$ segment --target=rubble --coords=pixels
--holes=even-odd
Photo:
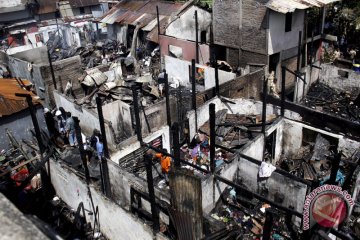
[[[310,89],[306,97],[303,101],[305,105],[313,109],[329,113],[339,117],[359,123],[360,121],[360,110],[356,100],[358,97],[358,93],[346,91],[342,92],[337,91],[329,87],[322,83],[315,83]]]
[[[222,194],[215,208],[210,213],[211,218],[216,220],[210,224],[213,225],[221,225],[216,227],[219,228],[224,227],[228,229],[235,228],[238,230],[239,234],[238,236],[242,239],[259,239],[264,235],[262,235],[265,225],[265,217],[266,211],[271,211],[274,213],[273,218],[273,227],[271,233],[271,239],[294,239],[293,237],[297,237],[295,239],[299,239],[300,229],[289,223],[286,214],[278,210],[272,209],[271,205],[262,202],[258,200],[237,194],[233,188],[228,187]]]

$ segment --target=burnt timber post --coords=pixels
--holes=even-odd
[[[196,63],[199,63],[199,41],[198,36],[199,38],[198,33],[198,15],[196,10],[195,12],[195,25],[196,41],[196,47],[195,45],[196,51]]]
[[[154,185],[152,171],[152,157],[145,153],[143,157],[146,165],[146,172],[148,187],[149,196],[150,200],[151,209],[153,224],[153,230],[154,234],[158,233],[160,228],[159,217],[159,212],[157,206],[156,207],[155,196]]]
[[[136,126],[135,127],[137,136],[137,140],[141,143],[140,144],[143,142],[141,128],[140,118],[139,111],[139,106],[138,102],[137,89],[136,85],[134,85],[132,86],[133,98],[133,105],[134,109],[135,121]]]
[[[197,121],[197,114],[196,107],[197,109],[196,98],[196,76],[195,78],[196,70],[195,61],[193,58],[192,63],[191,70],[191,74],[192,92],[192,108],[195,112],[195,127],[196,131],[198,130]]]
[[[98,114],[99,119],[100,129],[103,138],[104,154],[104,155],[106,159],[101,159],[100,163],[102,179],[104,183],[104,189],[103,193],[108,197],[110,197],[111,196],[110,185],[109,173],[108,172],[107,159],[110,159],[110,157],[107,140],[106,134],[105,125],[102,108],[102,102],[100,97],[96,97],[96,101]]]
[[[30,94],[27,94],[15,93],[15,96],[21,97],[25,97],[28,105],[28,109],[29,109],[33,125],[35,130],[35,134],[39,147],[40,152],[42,158],[42,156],[45,151],[44,147],[45,148],[44,144],[42,140],[41,133],[39,125],[33,103],[32,102],[32,98]]]
[[[297,62],[297,74],[300,74],[301,64],[301,59],[302,43],[302,31],[299,31],[298,41],[298,45]],[[294,99],[297,103],[298,97],[298,76],[295,75],[296,91],[294,98]]]
[[[180,152],[179,135],[179,124],[176,122],[175,122],[172,127],[173,141],[173,149],[175,166],[176,168],[180,168]]]
[[[282,75],[281,92],[281,116],[284,117],[285,109],[285,95],[286,97],[285,92],[286,73],[286,69],[283,65],[282,67]]]
[[[263,100],[262,117],[262,133],[264,134],[264,138],[265,138],[266,124],[266,117],[267,113],[266,109],[267,105],[267,90],[268,80],[264,75],[263,88]]]
[[[218,68],[217,59],[214,53],[213,60],[213,66],[215,70],[215,90],[216,96],[220,97],[220,93],[219,80]]]
[[[90,176],[85,155],[84,148],[83,144],[82,139],[81,129],[79,123],[80,122],[78,118],[76,117],[72,117],[74,121],[75,133],[78,146],[80,152],[80,156],[82,161],[85,173],[85,176],[87,184],[91,183],[90,182]]]
[[[160,66],[161,64],[161,50],[160,37],[161,33],[160,32],[160,21],[159,14],[159,10],[158,6],[156,6],[157,20],[158,36],[159,51],[160,59]]]
[[[55,76],[53,67],[51,58],[49,50],[47,50],[48,59],[51,73],[53,83],[55,90],[57,90],[57,86]]]
[[[273,226],[274,219],[273,218],[273,214],[272,210],[268,208],[267,210],[266,208],[266,217],[263,231],[263,235],[262,239],[265,240],[270,240],[271,238],[271,234]]]
[[[170,106],[169,89],[168,74],[166,73],[164,74],[165,84],[165,90],[166,106],[167,122],[168,126],[171,127],[171,117]]]
[[[210,165],[211,173],[214,173],[215,171],[215,157],[216,135],[215,127],[216,122],[215,104],[213,103],[212,102],[209,106],[210,127]]]
[[[335,155],[335,157],[332,162],[332,166],[331,171],[330,178],[328,182],[330,184],[336,185],[336,179],[337,173],[339,169],[339,167],[341,160],[342,151],[341,151]]]

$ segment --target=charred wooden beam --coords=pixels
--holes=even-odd
[[[210,127],[210,168],[212,173],[216,172],[215,171],[215,151],[216,133],[216,118],[215,105],[216,104],[212,103],[209,105]]]
[[[150,200],[151,209],[153,224],[153,231],[154,233],[158,233],[160,229],[159,216],[159,212],[156,204],[155,195],[154,185],[152,171],[152,157],[145,153],[143,157],[146,164],[146,172],[149,196]]]

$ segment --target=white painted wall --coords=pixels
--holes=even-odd
[[[174,79],[178,79],[182,86],[191,86],[191,80],[189,77],[189,71],[191,71],[191,62],[175,58],[169,56],[165,56],[165,69],[168,74],[170,82]],[[204,76],[205,79],[204,84],[205,84],[204,89],[206,90],[215,87],[215,69],[207,66],[196,64],[196,67],[200,67],[205,69]],[[220,85],[234,79],[236,76],[236,74],[229,72],[219,70],[219,83]]]
[[[207,42],[209,42],[210,36],[211,15],[212,14],[200,8],[195,6],[192,6],[188,9],[171,23],[166,30],[166,35],[180,39],[194,41],[196,41],[195,20],[195,11],[197,11],[198,17],[199,34],[198,38],[200,42],[200,37],[201,31],[207,31]]]
[[[151,240],[155,238],[152,233],[151,227],[142,222],[131,214],[113,202],[102,195],[94,186],[90,185],[90,189],[95,207],[97,206],[99,210],[99,217],[101,232],[109,239],[147,239]],[[57,195],[73,209],[77,209],[80,202],[82,201],[86,210],[93,211],[90,202],[87,189],[85,182],[80,180],[73,172],[66,167],[61,165],[59,162],[50,161],[51,182],[55,189]],[[87,221],[93,225],[94,219],[94,215],[87,215],[86,217]]]
[[[360,75],[354,72],[353,70],[340,68],[330,64],[323,64],[321,65],[322,69],[320,75],[320,81],[330,87],[340,91],[349,91],[360,90]],[[341,77],[339,74],[339,70],[342,71],[348,72],[349,76],[348,78]]]
[[[88,136],[92,135],[94,129],[100,130],[100,126],[98,117],[96,112],[82,107],[75,104],[62,95],[55,91],[53,91],[54,97],[57,108],[62,107],[66,110],[65,111],[71,112],[72,116],[77,117],[80,121],[80,126],[84,134]],[[108,145],[111,150],[115,150],[116,147],[115,140],[108,124],[105,122],[105,128]],[[106,121],[108,120],[104,118]]]
[[[306,85],[302,80],[298,79],[297,83],[295,83],[295,90],[294,98],[295,102],[299,102],[302,101],[303,97],[306,96],[312,84],[319,80],[319,78],[323,77],[320,70],[316,68],[309,66],[307,66],[300,71],[303,73],[305,73],[306,77]],[[320,62],[318,61],[314,63],[314,65],[320,67]]]
[[[136,135],[130,138],[121,143],[119,147],[122,149],[112,154],[111,155],[111,160],[117,163],[122,158],[140,148],[140,144],[137,140],[137,139]],[[169,153],[171,149],[170,142],[170,128],[167,126],[165,126],[160,129],[159,130],[144,137],[143,140],[146,144],[152,141],[161,136],[162,138],[163,148],[166,148]]]
[[[15,7],[19,6],[24,5],[23,1],[21,0],[0,0],[0,8],[4,8]]]
[[[285,15],[274,11],[269,11],[269,16],[268,47],[268,54],[271,55],[280,51],[296,47],[298,44],[298,37],[299,31],[303,31],[304,26],[304,22],[305,10],[297,10],[293,13],[292,22],[292,31],[288,32],[285,32]]]

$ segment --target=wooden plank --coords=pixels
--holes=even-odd
[[[11,169],[4,172],[5,173],[0,174],[0,177],[2,177],[11,172],[18,169],[19,168],[23,167],[23,166],[36,160],[38,160],[38,157],[35,157],[22,163]]]

